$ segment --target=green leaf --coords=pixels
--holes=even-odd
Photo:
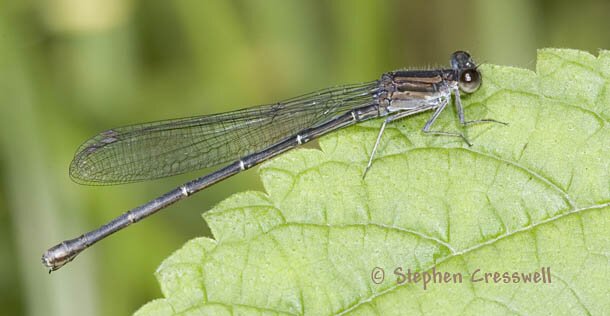
[[[165,298],[151,302],[138,310],[138,315],[200,314],[329,315],[335,314],[378,315],[457,314],[610,314],[610,92],[610,51],[602,51],[597,58],[583,51],[546,49],[538,51],[537,71],[490,65],[481,66],[485,82],[477,93],[464,98],[467,119],[493,118],[510,124],[475,124],[464,129],[474,146],[468,147],[459,138],[424,135],[419,131],[431,113],[396,121],[385,133],[372,168],[363,181],[362,173],[382,121],[366,122],[320,139],[321,150],[297,149],[267,163],[259,169],[267,193],[239,192],[203,215],[216,239],[196,238],[165,260],[156,273]],[[461,274],[463,282],[427,282],[425,290],[423,281],[398,284],[397,268],[413,273],[434,272]],[[551,283],[529,283],[518,273],[520,283],[513,283],[513,272],[529,274],[549,268]],[[443,114],[435,126],[441,130],[461,130],[453,109]],[[510,273],[508,285],[501,276],[499,283],[474,282],[487,272]],[[375,267],[385,270],[385,280],[376,283],[371,279],[382,274]]]

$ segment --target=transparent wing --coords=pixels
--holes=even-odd
[[[349,110],[372,102],[371,94],[378,87],[376,81],[321,90],[274,104],[258,106],[226,113],[167,120],[121,127],[105,131],[85,142],[78,150],[70,166],[70,175],[77,183],[92,184],[116,184],[134,182],[170,176],[236,160],[242,157],[264,149],[303,130],[327,121]]]

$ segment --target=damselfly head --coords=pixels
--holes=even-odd
[[[481,75],[477,68],[476,64],[470,55],[470,54],[464,51],[457,51],[452,54],[451,59],[451,65],[453,69],[457,71],[458,78],[458,85],[461,90],[467,93],[471,93],[475,91],[480,87],[481,83]]]

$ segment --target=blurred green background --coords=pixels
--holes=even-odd
[[[199,215],[234,192],[262,189],[253,170],[223,182],[167,210],[104,241],[79,256],[74,262],[49,276],[39,261],[43,251],[51,245],[96,227],[110,219],[204,172],[142,183],[118,186],[82,186],[71,182],[67,170],[75,149],[86,139],[102,130],[132,123],[226,111],[250,105],[269,103],[324,87],[376,79],[383,72],[403,67],[447,65],[449,55],[456,49],[467,49],[480,61],[534,68],[537,47],[571,47],[596,53],[599,48],[610,48],[610,3],[606,1],[504,1],[291,1],[271,0],[249,1],[217,1],[25,0],[0,3],[0,315],[127,315],[149,300],[162,296],[153,274],[159,263],[187,240],[202,235],[211,236]]]

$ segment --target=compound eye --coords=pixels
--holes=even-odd
[[[472,60],[471,55],[464,51],[457,51],[452,54],[450,62],[453,69],[458,69],[471,68],[475,67],[474,61]]]
[[[474,69],[468,69],[461,72],[458,84],[459,88],[463,91],[467,93],[471,93],[477,91],[481,84],[481,75],[478,70]]]

